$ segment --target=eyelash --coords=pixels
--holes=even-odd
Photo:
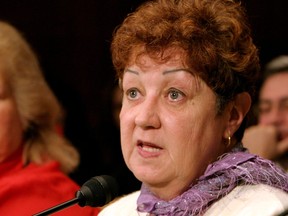
[[[185,96],[183,92],[177,89],[176,89],[172,88],[174,89],[169,89],[168,93],[168,97],[170,97],[172,101],[179,101],[180,100]],[[173,93],[175,96],[175,92],[177,94],[177,98],[175,99],[171,97]],[[181,97],[180,99],[178,98]]]
[[[127,97],[132,100],[133,100],[137,97],[139,93],[138,89],[134,88],[130,88],[132,89],[128,89],[126,92]],[[137,93],[136,96],[132,97],[131,96],[132,93]]]
[[[178,101],[182,99],[185,95],[183,92],[177,89],[173,88],[172,88],[167,91],[167,95],[168,99],[170,99],[172,101]],[[136,88],[130,88],[132,89],[128,89],[126,92],[127,97],[131,100],[134,100],[138,98],[140,93],[138,89]],[[177,95],[176,97],[178,98],[174,98],[175,95]]]

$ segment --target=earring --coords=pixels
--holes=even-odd
[[[231,136],[229,134],[228,139],[228,148],[231,144]]]
[[[228,133],[228,139],[227,137],[228,141],[227,147],[229,147],[231,144],[231,139],[230,130]]]

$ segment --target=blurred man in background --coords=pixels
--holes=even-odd
[[[287,171],[288,171],[288,56],[279,56],[267,64],[264,71],[264,77],[259,94],[259,103],[257,107],[258,113],[258,124],[247,129],[244,136],[243,141],[244,146],[248,148],[250,152],[275,161]]]

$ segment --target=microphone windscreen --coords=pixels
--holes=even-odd
[[[92,178],[83,184],[83,185],[78,192],[77,190],[76,196],[79,200],[79,204],[81,207],[86,206],[91,206],[93,207],[102,206],[108,203],[114,199],[118,194],[118,185],[116,181],[113,177],[107,175],[103,175],[101,176],[97,176]]]

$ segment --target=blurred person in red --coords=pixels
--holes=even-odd
[[[243,140],[243,144],[248,148],[250,152],[275,161],[287,171],[288,171],[288,56],[283,55],[276,58],[269,62],[265,68],[264,73],[264,77],[259,94],[259,104],[257,105],[258,115],[258,125],[252,126],[246,130]]]
[[[6,22],[0,22],[0,204],[0,209],[1,215],[18,216],[30,216],[71,199],[75,198],[75,193],[80,187],[67,175],[75,170],[79,163],[79,156],[78,152],[69,142],[66,138],[55,129],[57,124],[63,119],[63,114],[60,105],[45,81],[36,56],[27,42],[15,28]],[[63,210],[59,211],[54,215],[63,216],[70,216],[77,215],[85,216],[98,214],[99,208],[81,207],[76,205]]]

